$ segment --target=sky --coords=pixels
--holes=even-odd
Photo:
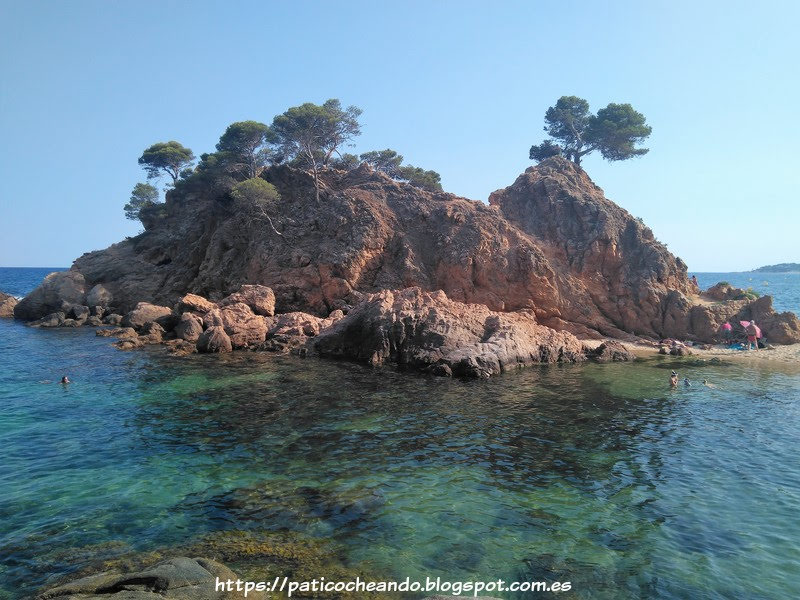
[[[800,2],[572,1],[296,1],[269,2],[139,1],[135,2],[0,0],[0,266],[67,266],[84,252],[100,249],[140,231],[140,224],[125,219],[122,208],[136,182],[147,180],[137,161],[144,148],[157,141],[178,140],[198,154],[211,150],[229,123],[250,119],[268,122],[291,106],[334,98],[362,108],[363,132],[351,153],[394,147],[412,164],[441,172],[444,190],[485,202],[492,191],[509,185],[529,165],[529,146],[543,141],[543,114],[562,94],[584,97],[595,111],[610,102],[631,103],[653,128],[647,156],[611,164],[592,154],[581,164],[608,197],[650,225],[658,238],[695,271],[739,271],[779,262],[800,262],[800,210],[797,156],[800,79]]]

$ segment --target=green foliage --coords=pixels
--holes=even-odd
[[[361,161],[366,162],[376,170],[383,172],[392,177],[397,177],[403,161],[403,156],[391,149],[367,152],[360,155]]]
[[[307,103],[290,109],[274,118],[272,128],[284,158],[290,160],[300,159],[308,164],[314,175],[317,202],[319,200],[319,187],[318,170],[320,166],[327,166],[334,153],[361,133],[358,118],[362,111],[353,105],[343,110],[339,99],[330,99],[320,106],[312,103]]]
[[[340,170],[349,171],[357,168],[361,162],[358,156],[350,153],[345,153],[337,157],[330,160],[329,165],[332,168]]]
[[[425,170],[421,168],[409,165],[398,168],[397,178],[406,181],[412,185],[429,191],[438,192],[442,191],[441,180],[440,174],[432,170]]]
[[[651,135],[652,128],[646,124],[646,118],[629,104],[619,104],[611,103],[598,111],[597,115],[591,115],[587,100],[574,96],[562,96],[556,103],[546,111],[544,131],[553,139],[531,147],[529,154],[531,159],[539,161],[560,154],[580,165],[582,157],[598,149],[606,160],[613,161],[624,160],[647,153],[648,149],[635,147]]]
[[[598,149],[607,161],[619,161],[646,154],[649,150],[645,148],[636,148],[637,144],[641,143],[652,133],[652,128],[647,125],[644,115],[634,110],[630,104],[617,104],[611,103],[605,108],[598,110],[597,115],[591,119],[587,134],[587,138],[594,148]]]
[[[140,213],[144,207],[158,203],[159,197],[159,193],[157,188],[147,183],[137,183],[133,188],[129,202],[125,204],[124,209],[126,218],[132,220],[140,220]]]
[[[751,301],[755,300],[759,298],[761,294],[753,289],[752,287],[748,287],[742,294],[738,295],[735,299],[740,300],[746,299]]]
[[[244,207],[255,207],[265,209],[274,205],[280,198],[278,191],[273,185],[259,177],[255,177],[246,180],[236,185],[231,191],[231,195],[235,201]]]
[[[276,141],[276,136],[269,126],[259,122],[250,120],[231,124],[221,137],[216,147],[218,151],[218,159],[224,157],[230,167],[241,170],[249,179],[258,176],[270,160],[272,153],[270,145]]]
[[[554,156],[560,156],[562,153],[562,148],[551,140],[546,140],[538,145],[533,145],[530,149],[529,154],[529,158],[538,162]]]
[[[155,143],[144,151],[138,162],[145,170],[151,179],[159,177],[164,173],[172,177],[174,186],[182,172],[192,164],[195,158],[191,150],[185,147],[176,141]]]
[[[292,108],[274,118],[272,128],[285,158],[290,160],[302,154],[313,164],[317,163],[317,156],[321,157],[321,164],[326,165],[337,150],[360,134],[360,125],[358,119],[362,111],[353,105],[343,110],[338,99],[330,99],[320,106],[309,102]]]

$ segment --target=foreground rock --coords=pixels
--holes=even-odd
[[[14,316],[19,319],[28,320],[38,319],[46,315],[58,312],[66,312],[65,308],[72,305],[83,305],[85,300],[86,284],[84,276],[76,270],[50,273],[37,288],[20,301],[14,308]]]
[[[108,572],[83,578],[49,590],[37,596],[35,600],[71,600],[108,599],[125,600],[190,599],[219,600],[245,597],[243,593],[220,591],[215,590],[215,583],[217,578],[224,581],[238,579],[237,575],[227,567],[210,559],[178,557],[161,562],[148,569],[139,572],[122,574],[113,572]],[[249,592],[247,598],[262,599],[266,597],[263,593]]]
[[[470,305],[452,301],[442,292],[425,292],[417,287],[399,291],[384,291],[369,297],[336,324],[322,332],[311,344],[321,356],[350,359],[374,365],[391,363],[436,374],[484,378],[515,368],[536,363],[577,362],[585,360],[583,346],[572,334],[556,331],[538,324],[532,311],[501,313],[489,310],[486,306],[474,304]]]
[[[4,292],[0,292],[0,318],[14,318],[14,309],[18,302],[17,298]]]

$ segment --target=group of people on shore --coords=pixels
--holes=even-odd
[[[748,322],[745,321],[741,322],[746,336],[746,350],[765,348],[766,344],[760,329],[756,324],[755,319]],[[719,327],[724,339],[724,343],[730,347],[738,342],[734,339],[733,326],[727,321]],[[744,345],[745,342],[740,342]]]

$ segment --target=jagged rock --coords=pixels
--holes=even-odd
[[[201,334],[197,342],[197,351],[203,353],[224,353],[232,351],[232,345],[231,340],[225,331],[224,327],[220,325],[212,325]]]
[[[197,342],[203,331],[202,321],[196,316],[190,312],[185,312],[181,315],[179,323],[176,326],[174,332],[177,338],[191,342]]]
[[[320,333],[322,326],[323,320],[318,317],[302,312],[292,312],[281,314],[276,316],[272,323],[268,333],[269,337],[278,335],[313,337]]]
[[[198,295],[189,293],[183,296],[179,301],[177,307],[178,312],[182,313],[189,312],[203,314],[215,308],[215,304],[204,298]]]
[[[275,294],[271,288],[261,285],[242,285],[239,290],[222,300],[221,305],[225,306],[237,303],[242,303],[250,307],[253,312],[258,315],[270,317],[275,314]]]
[[[556,331],[538,324],[532,311],[501,313],[490,311],[485,305],[470,305],[452,301],[441,291],[430,293],[414,287],[397,292],[386,291],[370,296],[336,324],[319,334],[313,343],[314,349],[323,356],[352,359],[374,365],[392,363],[415,369],[429,369],[438,374],[447,374],[446,366],[455,376],[486,377],[521,366],[536,363],[577,362],[585,359],[582,345],[572,334]]]
[[[596,361],[601,363],[608,362],[623,362],[635,360],[636,356],[621,343],[613,340],[607,340],[596,348],[587,352],[587,356]]]
[[[113,300],[113,296],[102,284],[97,284],[91,288],[86,297],[86,303],[90,306],[99,306],[104,308],[109,306]]]
[[[41,284],[17,304],[14,308],[14,316],[19,319],[26,320],[34,320],[56,312],[60,312],[64,303],[71,304],[85,304],[85,278],[78,270],[56,272],[48,274]]]
[[[102,319],[105,314],[106,314],[106,310],[104,307],[95,305],[90,307],[91,316],[95,316]]]
[[[101,318],[96,316],[89,316],[86,320],[84,324],[85,325],[87,326],[100,327],[104,324]]]
[[[234,348],[245,348],[261,344],[265,339],[267,332],[267,323],[264,317],[254,314],[250,307],[243,303],[236,303],[214,309],[205,314],[203,321],[205,327],[222,326],[229,337]]]
[[[103,323],[110,325],[117,326],[121,325],[124,316],[114,313],[103,316]]]
[[[32,327],[43,327],[48,328],[61,326],[64,322],[67,316],[61,311],[57,312],[51,313],[29,324]]]
[[[139,302],[134,309],[126,314],[122,319],[122,325],[126,327],[132,327],[137,329],[142,328],[147,322],[155,322],[170,317],[172,310],[166,307],[154,305],[146,302]]]
[[[83,578],[46,591],[37,596],[35,600],[89,600],[96,599],[121,600],[192,599],[215,600],[225,600],[233,598],[244,598],[244,592],[229,592],[216,589],[216,581],[236,580],[240,578],[225,566],[210,559],[179,557],[164,561],[140,572],[128,573],[107,572]],[[249,591],[246,598],[256,600],[263,600],[266,595],[260,592]]]
[[[17,298],[11,295],[1,292],[0,293],[0,318],[14,318],[14,308],[18,302]]]
[[[79,327],[82,325],[83,321],[79,321],[75,319],[70,318],[66,318],[60,325],[62,327]]]

